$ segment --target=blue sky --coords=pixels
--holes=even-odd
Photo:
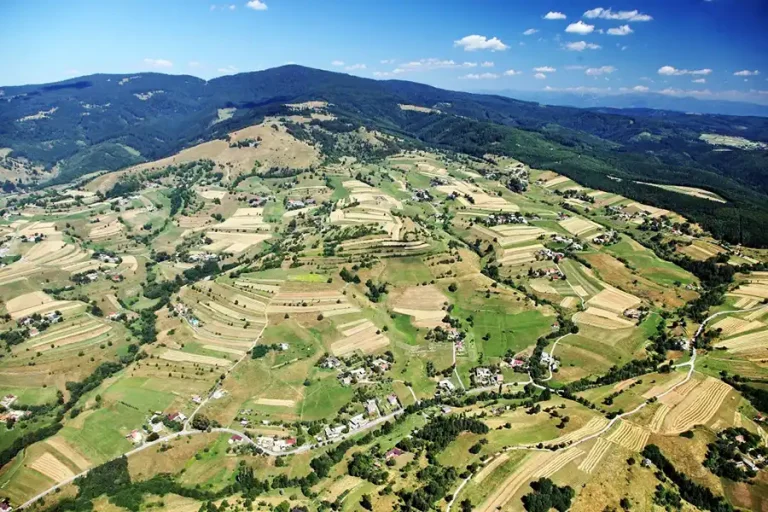
[[[441,0],[342,1],[322,0],[251,0],[224,1],[171,0],[49,1],[22,0],[0,2],[0,85],[50,82],[98,72],[121,73],[148,71],[195,75],[207,79],[229,73],[258,70],[293,63],[380,79],[397,78],[458,90],[554,90],[614,94],[633,91],[768,103],[768,0],[663,0],[605,1]]]

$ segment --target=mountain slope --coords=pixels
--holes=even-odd
[[[480,156],[489,152],[513,154],[528,164],[561,172],[590,185],[619,192],[666,207],[673,204],[719,236],[734,242],[768,246],[768,236],[757,232],[751,225],[768,219],[768,151],[749,151],[727,146],[715,146],[699,138],[704,134],[714,134],[754,141],[768,141],[768,119],[714,115],[690,116],[675,112],[638,110],[630,112],[546,106],[498,96],[449,91],[407,81],[379,81],[291,65],[264,71],[222,77],[207,82],[193,77],[145,73],[133,75],[95,75],[43,86],[5,87],[0,96],[0,147],[13,148],[13,154],[50,167],[58,165],[60,183],[95,170],[114,170],[135,163],[164,157],[197,143],[225,136],[228,132],[260,122],[266,116],[287,113],[284,104],[320,99],[331,103],[330,110],[345,123],[367,126],[430,145]],[[730,201],[725,206],[637,184],[636,180],[710,188]],[[426,114],[400,108],[401,104],[436,108],[442,114]]]

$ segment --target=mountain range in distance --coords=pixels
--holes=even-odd
[[[625,110],[643,109],[664,110],[698,114],[713,114],[768,117],[768,105],[737,101],[701,99],[689,96],[673,96],[657,93],[600,94],[591,92],[547,91],[533,91],[504,89],[495,91],[491,90],[482,90],[472,91],[482,94],[494,94],[526,101],[532,101],[544,104],[593,109],[620,109]]]

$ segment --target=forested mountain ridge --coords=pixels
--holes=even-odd
[[[590,109],[548,106],[497,96],[449,91],[407,81],[378,81],[291,65],[258,72],[237,74],[206,81],[194,77],[144,73],[125,75],[91,75],[54,84],[0,88],[0,147],[12,148],[13,154],[50,167],[58,165],[60,183],[97,170],[114,170],[137,162],[153,160],[260,121],[265,115],[284,113],[284,104],[313,100],[328,101],[334,114],[346,122],[371,127],[429,145],[481,156],[488,152],[514,155],[532,166],[552,169],[594,187],[599,187],[668,208],[674,207],[727,241],[763,246],[768,245],[768,237],[755,228],[768,220],[768,151],[714,145],[701,139],[702,134],[715,134],[758,143],[768,140],[768,119],[717,115],[689,115],[668,111]],[[725,205],[639,184],[633,181],[695,186],[713,190],[729,201]],[[429,114],[400,109],[402,104],[430,107],[441,112]]]

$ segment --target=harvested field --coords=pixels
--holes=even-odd
[[[542,187],[546,188],[550,188],[555,186],[566,182],[570,180],[568,177],[564,176],[557,176],[557,177],[550,179],[541,185]]]
[[[704,241],[696,240],[692,244],[679,248],[680,252],[687,255],[696,260],[705,260],[726,251],[721,248],[713,244]]]
[[[565,308],[572,309],[576,307],[579,303],[579,302],[578,298],[571,296],[562,299],[561,303],[560,301],[560,306]]]
[[[244,350],[217,345],[203,345],[204,349],[208,350],[237,355],[243,355],[247,352]]]
[[[260,398],[256,400],[257,404],[261,405],[277,407],[281,407],[294,408],[296,404],[295,400],[274,399],[264,398]]]
[[[618,428],[611,433],[607,438],[608,441],[617,444],[633,451],[639,452],[643,449],[651,433],[642,427],[633,424],[625,420],[620,420]]]
[[[622,315],[625,310],[631,308],[636,307],[642,300],[630,294],[613,287],[607,287],[591,298],[587,302],[588,305],[615,313],[617,315]]]
[[[75,344],[94,339],[106,334],[112,330],[111,326],[94,322],[86,326],[77,326],[74,332],[68,332],[45,337],[35,338],[35,342],[28,347],[33,348],[38,352],[44,352],[52,349]]]
[[[585,458],[578,467],[578,469],[586,473],[591,474],[595,469],[603,458],[609,451],[613,445],[611,442],[605,440],[601,437],[598,437],[596,442]]]
[[[122,257],[122,262],[120,266],[122,268],[124,267],[134,273],[138,270],[138,263],[136,257],[132,255],[126,255]]]
[[[53,302],[53,298],[41,291],[37,291],[29,293],[11,299],[6,302],[6,308],[8,312],[12,317],[17,318],[16,314],[21,311],[38,306]]]
[[[641,184],[651,186],[699,198],[721,203],[727,202],[721,197],[714,193],[700,188],[675,185],[668,185],[643,182],[635,182]]]
[[[499,244],[504,247],[538,239],[540,236],[550,234],[551,232],[535,226],[527,226],[516,224],[502,225],[492,227],[489,231],[493,234],[493,237],[498,239]]]
[[[675,406],[684,400],[701,382],[691,377],[690,380],[675,388],[660,399],[661,402],[671,407]],[[650,390],[644,396],[644,398],[650,398],[649,394]],[[680,379],[681,381],[686,377],[682,374],[680,374],[682,378]]]
[[[662,385],[656,385],[652,387],[642,395],[643,398],[648,399],[654,397],[671,388],[680,382],[685,379],[685,374],[680,372],[676,372],[672,380]],[[684,385],[677,389],[672,393],[676,393],[680,389],[686,385]],[[691,380],[695,383],[693,379]]]
[[[390,345],[389,339],[370,321],[366,321],[342,331],[344,338],[333,343],[331,347],[332,353],[337,356],[342,356],[359,350],[364,353],[371,353]]]
[[[556,452],[557,455],[541,466],[534,472],[533,479],[544,478],[549,478],[568,464],[584,454],[582,450],[576,447],[572,447],[562,451]]]
[[[475,475],[474,481],[478,484],[485,480],[494,470],[505,462],[509,459],[509,455],[506,453],[502,453],[487,464]]]
[[[436,286],[432,285],[423,286],[409,287],[392,297],[393,311],[402,314],[413,317],[414,323],[417,327],[422,327],[433,328],[442,324],[442,319],[446,316],[442,306],[447,302],[447,298],[442,294]]]
[[[748,352],[760,349],[768,348],[768,330],[763,330],[722,341],[716,344],[716,348],[725,347],[730,353]]]
[[[705,423],[714,416],[728,393],[733,388],[718,379],[710,377],[694,388],[679,404],[672,408],[664,421],[664,431],[668,433],[678,433],[686,431],[696,425]]]
[[[618,316],[612,312],[593,307],[589,307],[583,312],[578,312],[573,316],[573,320],[578,323],[582,323],[588,325],[599,328],[611,330],[621,329],[634,327],[634,323]]]
[[[722,331],[721,337],[727,337],[736,335],[745,332],[758,329],[764,327],[764,323],[757,321],[751,321],[751,322],[734,317],[728,317],[719,321],[712,325],[712,329],[721,329]]]
[[[641,203],[634,202],[627,205],[625,209],[628,213],[643,212],[649,215],[650,217],[655,218],[670,214],[669,210],[658,208],[648,205],[641,204]]]
[[[559,225],[575,236],[579,237],[591,231],[601,229],[600,225],[590,220],[578,217],[570,217],[570,218],[560,221]]]
[[[589,295],[589,293],[585,290],[583,286],[579,285],[574,285],[573,288],[574,292],[580,297],[585,297]]]
[[[764,306],[751,312],[745,316],[745,320],[752,321],[762,316],[767,313],[768,313],[768,306]]]
[[[735,307],[741,309],[750,309],[756,305],[757,305],[758,301],[757,299],[748,297],[740,297],[734,304]]]
[[[89,233],[89,239],[93,241],[101,241],[115,237],[121,233],[124,229],[123,224],[116,219],[96,223]]]
[[[90,467],[92,463],[73,447],[61,436],[57,436],[48,439],[45,443],[64,457],[70,461],[81,470],[84,470]]]
[[[510,265],[514,266],[532,262],[536,260],[536,253],[544,248],[544,246],[540,244],[535,244],[535,245],[506,249],[505,248],[498,261],[504,265]]]
[[[51,479],[55,482],[60,482],[72,477],[76,474],[54,456],[49,453],[44,453],[32,462],[29,467]]]
[[[405,104],[399,104],[399,109],[406,111],[412,111],[424,113],[433,113],[440,114],[442,111],[435,109],[421,106]]]
[[[296,292],[282,292],[277,294],[272,300],[267,310],[269,314],[282,313],[315,313],[319,312],[326,316],[358,312],[359,308],[349,303],[345,295],[336,290],[316,290],[318,291]]]
[[[175,350],[167,350],[159,356],[162,359],[175,362],[186,362],[203,364],[212,366],[225,367],[231,365],[231,361],[213,357],[187,353]]]
[[[559,295],[559,292],[550,284],[548,279],[536,279],[530,281],[530,287],[535,291],[540,293],[547,294]],[[572,298],[575,300],[575,298],[571,297]]]
[[[609,420],[601,416],[593,418],[582,427],[567,434],[559,437],[548,442],[547,444],[556,444],[573,442],[601,431],[604,428],[608,425]]]
[[[760,283],[751,283],[746,285],[742,285],[730,294],[741,297],[748,297],[760,299],[764,299],[768,298],[768,284]]]
[[[491,493],[483,504],[475,509],[477,512],[495,512],[502,509],[524,484],[530,480],[536,470],[544,465],[555,457],[555,453],[545,452],[534,452],[529,455],[501,485]]]
[[[197,193],[206,199],[212,200],[217,199],[222,200],[227,194],[227,190],[202,190]]]
[[[448,184],[437,186],[437,190],[447,195],[456,194],[458,203],[470,210],[480,210],[498,212],[515,212],[519,211],[519,207],[515,204],[508,202],[505,198],[489,194],[479,186],[454,178],[448,178]]]
[[[662,403],[659,407],[654,414],[648,427],[652,432],[657,433],[661,430],[664,420],[669,412],[669,407],[665,404]]]

